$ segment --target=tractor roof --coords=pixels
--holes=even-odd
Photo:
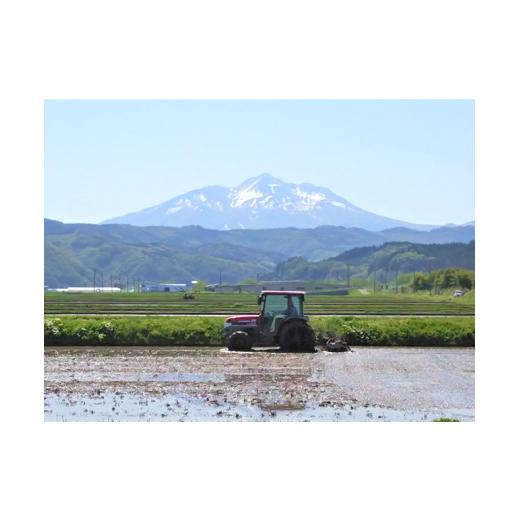
[[[302,291],[293,291],[273,290],[265,290],[261,291],[260,296],[267,295],[287,295],[300,296],[304,296],[306,292]]]

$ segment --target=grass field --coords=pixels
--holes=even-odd
[[[46,346],[100,346],[104,345],[123,346],[180,346],[191,345],[218,346],[224,344],[223,317],[160,317],[156,316],[136,317],[95,316],[89,317],[67,316],[58,318],[47,317],[45,321],[44,342]],[[364,317],[311,317],[311,324],[318,336],[333,333],[343,337],[351,345],[384,346],[475,346],[475,325],[473,317],[427,318],[420,319],[399,317],[386,318]]]
[[[182,294],[146,293],[94,294],[74,294],[47,292],[45,296],[45,314],[144,314],[148,315],[167,314],[221,314],[254,313],[258,310],[255,294],[229,294],[201,293],[196,295],[194,300],[183,300]],[[474,296],[469,294],[461,298],[455,298],[449,295],[441,296],[431,296],[427,294],[373,294],[349,296],[313,295],[306,295],[305,314],[312,315],[435,315],[469,316],[474,315]]]

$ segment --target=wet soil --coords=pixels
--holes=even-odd
[[[356,348],[354,352],[283,353],[273,349],[243,353],[208,347],[144,348],[49,348],[45,348],[45,373],[44,416],[46,421],[374,421],[428,421],[442,417],[474,421],[474,348]]]

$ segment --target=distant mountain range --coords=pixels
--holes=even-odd
[[[395,276],[396,272],[402,273],[421,272],[447,268],[475,269],[475,241],[467,243],[425,244],[415,244],[408,242],[392,242],[377,246],[354,248],[335,257],[317,262],[310,262],[303,257],[294,257],[277,265],[276,270],[272,273],[271,278],[283,280],[306,279],[329,280],[345,280],[349,277],[366,277],[376,273],[379,279],[384,279],[390,274]]]
[[[377,246],[388,242],[441,243],[462,242],[467,243],[475,239],[474,226],[453,226],[421,231],[400,227],[377,232],[339,226],[321,226],[311,229],[286,228],[272,229],[240,229],[227,231],[208,229],[198,226],[174,227],[157,226],[151,227],[111,224],[102,225],[88,224],[68,224],[45,219],[45,284],[51,287],[82,285],[92,285],[94,269],[104,273],[104,282],[108,286],[111,275],[114,279],[131,279],[183,282],[198,279],[216,283],[222,275],[222,282],[237,282],[247,277],[265,277],[276,271],[277,264],[297,255],[309,261],[319,261],[358,247]]]
[[[198,225],[211,229],[260,229],[286,227],[311,228],[323,225],[330,225],[361,228],[371,231],[379,231],[390,228],[401,227],[418,230],[432,230],[435,226],[421,225],[388,218],[359,208],[326,188],[304,183],[300,184],[286,183],[264,172],[261,176],[251,177],[236,187],[209,186],[174,197],[161,204],[132,213],[110,219],[103,223],[129,224],[139,226],[176,226]]]

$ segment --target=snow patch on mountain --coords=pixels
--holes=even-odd
[[[238,208],[242,207],[249,201],[255,201],[255,200],[263,197],[264,195],[260,190],[255,189],[256,183],[254,183],[241,190],[236,191],[232,190],[230,194],[230,200],[231,198],[230,206],[233,208]]]
[[[300,199],[297,201],[296,206],[299,210],[304,211],[310,211],[314,209],[320,202],[326,200],[326,196],[321,193],[308,192],[304,191],[297,186],[293,191],[295,195]]]

